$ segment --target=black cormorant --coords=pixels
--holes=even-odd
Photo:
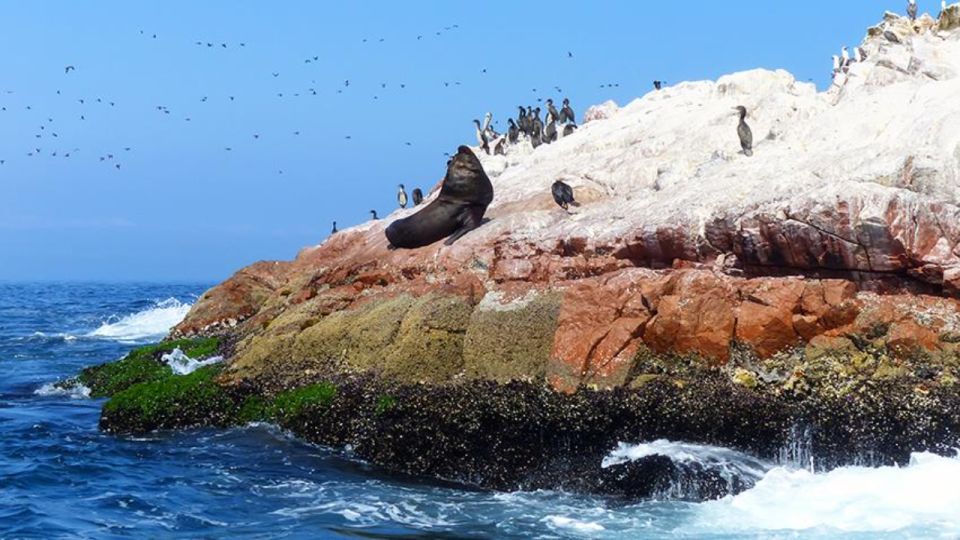
[[[569,205],[578,206],[580,205],[575,201],[573,191],[571,187],[559,179],[552,184],[551,190],[554,201],[562,208],[565,210],[569,210]]]
[[[560,112],[560,122],[565,123],[569,122],[571,123],[575,123],[575,116],[574,112],[569,103],[569,99],[564,98],[563,102],[563,106]]]
[[[508,141],[512,144],[514,144],[518,141],[519,135],[519,130],[516,124],[512,118],[508,119],[509,128],[508,126],[507,137]]]
[[[743,152],[747,156],[753,156],[752,146],[753,138],[751,129],[745,121],[747,111],[744,106],[739,106],[735,108],[739,114],[739,122],[737,130]]]

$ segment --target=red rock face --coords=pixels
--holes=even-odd
[[[388,251],[379,225],[366,232],[342,232],[316,248],[303,251],[293,263],[256,263],[207,293],[174,332],[175,336],[222,332],[256,333],[285,311],[311,300],[319,317],[404,293],[419,296],[433,292],[466,297],[473,306],[490,291],[500,291],[504,303],[534,290],[561,290],[562,298],[547,370],[549,383],[562,390],[584,383],[610,388],[624,383],[640,346],[662,353],[695,354],[718,364],[728,360],[732,342],[750,345],[760,357],[766,357],[809,342],[828,343],[831,338],[869,334],[904,352],[941,349],[940,332],[954,329],[960,310],[957,300],[944,296],[913,293],[911,283],[930,281],[910,274],[849,274],[860,279],[823,279],[804,277],[746,277],[726,274],[718,263],[659,259],[697,251],[678,234],[660,234],[648,245],[598,246],[585,239],[572,238],[554,245],[514,241],[505,236],[493,237],[489,243],[469,240],[446,249],[437,245],[415,250]],[[732,256],[750,258],[768,268],[775,262],[798,267],[816,263],[849,271],[866,264],[873,268],[902,269],[912,258],[903,256],[905,246],[929,246],[928,253],[952,253],[916,230],[909,241],[880,233],[868,246],[885,245],[887,257],[865,256],[870,250],[790,222],[759,222],[755,231],[723,231],[727,238],[735,238]],[[664,268],[657,270],[633,266],[639,261]],[[771,242],[746,241],[752,234]],[[933,255],[923,264],[935,264]],[[714,237],[723,237],[714,226]]]

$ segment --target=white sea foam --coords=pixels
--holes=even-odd
[[[54,383],[47,383],[34,391],[34,394],[40,396],[65,396],[74,399],[86,399],[90,397],[91,388],[79,383],[60,384]]]
[[[699,505],[695,524],[696,528],[706,531],[745,531],[768,530],[793,531],[814,529],[830,531],[876,533],[906,530],[926,530],[930,535],[955,537],[960,534],[960,484],[960,459],[944,457],[928,453],[914,453],[907,467],[844,467],[821,473],[814,473],[804,469],[773,468],[752,488],[739,494]]]
[[[541,521],[556,529],[565,529],[574,531],[578,533],[594,533],[604,531],[605,527],[596,522],[584,521],[564,516],[550,515],[541,520]]]
[[[185,375],[193,372],[201,367],[221,362],[224,358],[221,356],[216,356],[201,360],[191,358],[187,355],[179,348],[175,348],[174,350],[161,356],[161,360],[169,365],[175,374],[181,375]]]
[[[717,470],[725,477],[737,476],[745,480],[754,481],[763,477],[774,465],[737,451],[728,448],[671,441],[660,439],[649,443],[635,444],[622,443],[602,460],[601,466],[605,468],[655,455],[664,456],[677,463],[691,464],[695,463],[711,469]]]
[[[76,341],[77,336],[67,333],[56,333],[48,334],[40,331],[36,331],[28,337],[15,338],[18,340],[25,340],[23,339],[32,340],[36,339],[43,340],[62,340],[66,342]]]
[[[118,318],[112,318],[103,323],[99,328],[87,334],[87,337],[106,339],[124,342],[133,342],[149,339],[158,339],[166,336],[170,329],[183,320],[192,304],[184,303],[174,298],[168,298],[147,309]]]

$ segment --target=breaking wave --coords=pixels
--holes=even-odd
[[[885,537],[902,532],[923,537],[957,537],[960,533],[960,491],[955,488],[960,482],[960,457],[945,457],[930,453],[913,453],[907,466],[884,466],[878,467],[848,466],[826,471],[817,471],[792,464],[778,465],[726,448],[658,440],[650,443],[630,445],[622,443],[603,460],[602,466],[609,467],[655,455],[668,457],[676,464],[692,464],[742,478],[749,487],[738,494],[691,505],[692,513],[677,529],[685,533],[709,535],[738,534],[753,537],[760,531],[776,532],[815,538],[865,534]]]
[[[103,323],[100,327],[85,336],[89,337],[124,342],[134,342],[151,339],[159,339],[165,337],[174,326],[182,321],[192,306],[175,298],[168,299],[157,302],[150,308],[118,318],[112,317]]]
[[[64,396],[73,399],[86,399],[90,397],[91,389],[80,383],[46,383],[33,392],[39,396]]]

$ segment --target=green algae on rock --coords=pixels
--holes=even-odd
[[[183,339],[144,346],[133,350],[120,360],[86,368],[77,376],[76,381],[90,388],[92,397],[109,397],[139,383],[155,381],[168,377],[173,373],[170,367],[160,361],[161,356],[178,348],[188,356],[195,359],[200,359],[214,355],[220,346],[220,340],[216,338],[202,338],[198,339]]]
[[[207,426],[225,426],[233,424],[241,405],[219,385],[214,382],[214,378],[220,371],[220,365],[201,367],[188,375],[170,375],[151,381],[139,383],[113,395],[103,408],[100,422],[101,428],[110,431],[143,432],[155,430]]]

